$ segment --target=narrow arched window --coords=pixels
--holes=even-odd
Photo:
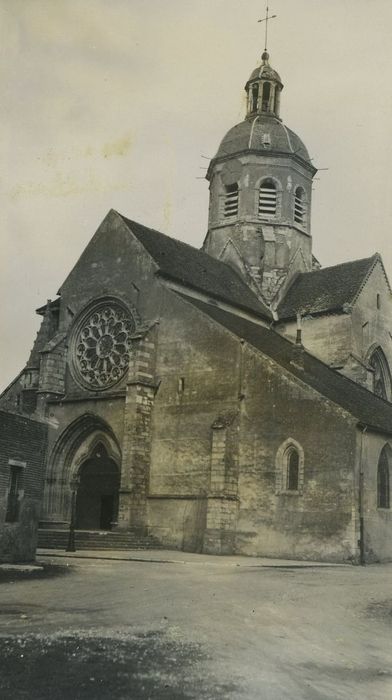
[[[276,480],[275,487],[277,495],[290,494],[300,496],[302,495],[304,486],[304,451],[302,447],[297,441],[292,438],[288,438],[279,447],[276,454]]]
[[[289,491],[298,491],[299,483],[299,454],[295,448],[291,447],[287,452],[286,459],[287,470],[286,477],[286,489]]]
[[[304,191],[301,187],[297,187],[295,191],[294,200],[294,221],[299,224],[304,224],[305,218],[305,196]]]
[[[382,350],[379,346],[373,352],[369,360],[369,364],[373,371],[373,392],[378,396],[387,400],[390,400],[391,394],[391,377],[388,363]]]
[[[258,213],[260,217],[273,217],[276,215],[277,205],[277,192],[275,184],[272,180],[266,180],[261,183],[259,193],[259,200]]]
[[[253,112],[257,111],[258,104],[259,88],[258,84],[254,84],[252,87],[252,110]]]
[[[383,508],[390,509],[390,478],[389,469],[388,446],[385,446],[381,452],[378,464],[377,479],[377,502],[378,508]]]
[[[262,96],[262,110],[265,111],[269,111],[269,104],[271,88],[271,84],[269,82],[265,82],[263,85]]]
[[[224,213],[224,217],[232,217],[238,215],[238,210],[239,192],[238,183],[234,183],[225,187]]]

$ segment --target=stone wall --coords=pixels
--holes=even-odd
[[[176,301],[169,295],[163,303],[158,342],[157,375],[161,381],[154,405],[148,512],[149,528],[168,546],[182,546],[184,535],[183,513],[187,509],[188,529],[193,517],[195,542],[201,520],[189,514],[196,511],[196,499],[205,500],[204,551],[220,553],[236,552],[242,554],[345,561],[357,560],[358,554],[354,492],[354,475],[358,458],[355,422],[349,415],[290,374],[197,311],[186,301]],[[304,462],[300,494],[279,493],[276,488],[277,456],[280,447],[290,437],[303,448]]]
[[[302,343],[307,350],[327,364],[336,367],[343,367],[346,363],[350,353],[353,349],[353,332],[351,315],[342,313],[333,313],[312,317],[305,317],[302,321]],[[277,327],[278,332],[295,342],[297,329],[297,323],[294,319],[293,321],[279,324]]]
[[[373,349],[377,346],[381,348],[386,357],[389,367],[392,368],[392,342],[391,338],[392,322],[392,297],[380,262],[378,262],[368,280],[364,286],[352,311],[353,345],[352,352],[368,366],[369,357]],[[368,387],[372,388],[372,374],[368,372],[367,381]]]
[[[237,552],[269,556],[340,561],[354,561],[358,555],[355,527],[354,477],[358,458],[357,453],[355,421],[352,417],[261,354],[247,347],[244,357],[244,399],[241,412],[240,474],[239,489],[240,506],[236,540]],[[292,441],[303,455],[298,492],[280,490],[276,472],[284,466],[279,463],[282,445]]]
[[[360,448],[363,476],[363,507],[364,529],[364,553],[366,562],[385,561],[392,561],[392,508],[379,508],[377,500],[377,479],[378,463],[381,451],[386,444],[392,446],[392,441],[390,437],[370,432],[365,431],[358,436]],[[392,472],[392,464],[389,464],[390,486],[391,488]]]
[[[37,532],[39,513],[42,499],[46,450],[47,426],[43,423],[27,417],[0,410],[0,561],[13,562],[34,560],[37,540]],[[7,508],[9,502],[10,479],[12,467],[20,473],[17,493],[16,516],[12,522],[7,522]]]
[[[302,321],[302,341],[307,350],[326,363],[367,388],[371,391],[373,375],[369,368],[369,358],[373,349],[378,346],[382,348],[391,369],[392,365],[392,345],[390,331],[390,321],[392,317],[392,296],[380,261],[378,261],[352,307],[347,306],[347,313],[333,313],[311,317],[305,317]],[[277,330],[284,336],[294,341],[296,336],[296,321],[278,323]]]

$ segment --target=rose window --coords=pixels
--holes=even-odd
[[[76,337],[76,344],[75,363],[78,374],[83,382],[96,389],[104,389],[114,384],[123,377],[128,367],[131,348],[131,336],[135,329],[134,319],[117,303],[107,303],[96,309],[84,318],[78,329]]]

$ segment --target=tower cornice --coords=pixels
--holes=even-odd
[[[309,172],[313,178],[317,172],[317,168],[306,160],[300,157],[298,154],[294,153],[279,151],[270,149],[263,152],[257,149],[242,149],[229,154],[225,156],[216,157],[211,160],[206,175],[206,179],[210,181],[214,168],[219,164],[241,156],[254,155],[258,157],[271,158],[288,158],[299,164]]]

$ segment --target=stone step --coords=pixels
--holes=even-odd
[[[142,536],[132,532],[89,531],[75,530],[75,543],[76,549],[107,550],[111,550],[152,549],[158,549],[163,547],[156,538],[151,535]],[[38,536],[38,548],[51,549],[58,549],[65,550],[68,544],[69,532],[65,530],[39,529]]]

